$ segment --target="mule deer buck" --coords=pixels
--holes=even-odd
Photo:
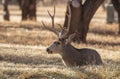
[[[89,65],[98,65],[102,64],[102,61],[100,56],[96,50],[86,48],[80,49],[78,49],[71,45],[71,42],[74,37],[76,34],[76,33],[69,35],[67,34],[69,30],[67,29],[70,28],[71,14],[71,9],[69,5],[68,6],[67,8],[69,9],[68,15],[67,13],[68,21],[68,26],[67,24],[68,28],[66,29],[67,28],[63,28],[61,32],[59,33],[61,34],[58,33],[54,27],[54,23],[55,11],[55,6],[54,9],[54,13],[52,16],[48,10],[48,13],[52,20],[52,28],[46,26],[44,22],[42,22],[43,26],[48,30],[54,32],[58,37],[58,39],[51,44],[50,47],[48,47],[46,51],[49,53],[47,54],[51,54],[55,53],[60,54],[65,64],[69,67],[78,66],[87,65],[91,64]]]

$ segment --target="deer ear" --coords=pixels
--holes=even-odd
[[[66,38],[66,44],[70,43],[71,41],[72,43],[72,39],[76,36],[76,33],[71,34],[68,38],[67,40]]]

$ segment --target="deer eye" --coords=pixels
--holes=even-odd
[[[60,45],[60,42],[54,42],[54,44]]]
[[[59,41],[64,41],[66,39],[60,38],[59,37]]]

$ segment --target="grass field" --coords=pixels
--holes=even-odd
[[[98,66],[94,66],[96,65],[90,66],[91,65],[86,66],[71,68],[66,67],[62,62],[61,57],[58,55],[50,55],[45,51],[47,46],[53,42],[56,38],[54,34],[50,32],[45,30],[42,26],[40,22],[29,22],[31,21],[17,23],[19,22],[0,22],[0,79],[120,79],[120,35],[117,34],[118,29],[118,25],[114,23],[115,24],[107,24],[102,22],[104,21],[95,21],[98,20],[99,15],[101,19],[101,15],[102,13],[102,19],[104,19],[105,13],[101,12],[100,12],[94,16],[94,22],[92,21],[90,25],[90,29],[88,33],[87,42],[86,44],[80,43],[82,44],[73,44],[75,47],[80,48],[91,48],[97,50],[101,56],[103,61],[104,65]],[[65,9],[59,14],[59,19],[63,18]],[[63,24],[63,20],[59,20],[60,24]],[[47,23],[49,27],[50,25],[51,24]],[[40,14],[45,14],[46,16],[46,13],[42,13]]]
[[[96,49],[100,54],[104,63],[104,65],[100,66],[83,66],[79,68],[77,67],[73,68],[69,68],[65,66],[62,62],[61,57],[58,55],[48,55],[45,49],[52,41],[56,39],[55,35],[52,33],[47,31],[43,28],[42,28],[40,23],[32,22],[13,23],[9,22],[3,22],[1,23],[0,24],[0,43],[1,41],[0,48],[0,79],[119,79],[120,77],[120,37],[116,33],[117,28],[117,24],[110,25],[104,24],[99,24],[91,23],[90,30],[88,34],[88,39],[87,37],[88,43],[86,44],[73,44],[78,48],[84,48],[84,47]]]

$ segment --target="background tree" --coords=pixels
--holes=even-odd
[[[119,29],[118,33],[120,34],[120,0],[111,0],[114,6],[114,7],[118,13],[118,17]]]
[[[32,20],[36,20],[36,0],[18,0],[19,2],[20,8],[21,6],[22,14],[22,20],[29,20],[27,19]]]
[[[4,9],[3,8],[4,14],[4,20],[10,21],[9,20],[9,14],[10,16],[8,8],[8,4],[10,0],[2,0],[3,7]]]
[[[92,18],[96,11],[103,2],[105,0],[73,0],[68,2],[72,5],[70,5],[72,14],[71,17],[71,22],[69,30],[70,30],[69,34],[73,34],[71,33],[76,32],[77,34],[74,41],[81,42],[79,41],[86,42],[87,33],[88,31],[90,22]],[[65,19],[64,26],[65,27],[66,27],[68,20],[67,16],[68,10],[67,8]]]

